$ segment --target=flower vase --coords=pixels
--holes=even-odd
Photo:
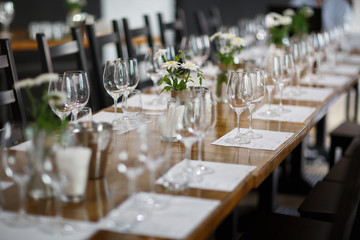
[[[53,197],[53,192],[51,187],[44,183],[41,177],[44,160],[49,157],[53,157],[50,155],[53,154],[53,147],[55,142],[52,134],[42,131],[35,131],[27,129],[27,137],[29,135],[33,145],[29,148],[26,156],[30,158],[30,162],[33,167],[32,174],[31,172],[30,178],[27,189],[28,196],[36,200],[43,199],[47,199]]]

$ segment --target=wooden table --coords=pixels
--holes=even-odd
[[[316,108],[315,112],[303,123],[297,123],[259,120],[253,119],[253,128],[275,131],[290,132],[295,133],[275,151],[228,147],[223,147],[209,144],[236,128],[236,115],[230,108],[228,104],[218,103],[218,119],[215,129],[206,137],[202,154],[203,158],[207,161],[249,165],[256,166],[255,170],[231,192],[226,192],[196,189],[190,189],[179,194],[199,198],[220,200],[220,205],[186,238],[195,240],[208,238],[217,227],[234,209],[244,196],[248,194],[250,190],[258,188],[264,181],[279,165],[302,141],[316,123],[324,116],[331,105],[337,100],[340,95],[357,83],[358,76],[353,76],[351,81],[345,86],[333,88],[334,92],[323,102],[296,101],[284,101],[284,104],[307,106]],[[118,193],[115,197],[114,204],[110,203],[107,191],[116,184],[118,188],[126,189],[126,182],[125,177],[116,171],[116,162],[110,157],[105,178],[100,180],[90,180],[88,184],[86,200],[78,204],[68,204],[63,208],[65,217],[72,219],[88,219],[92,221],[97,221],[102,218],[115,206],[125,200],[127,196],[125,191]],[[29,198],[28,213],[51,215],[53,211],[52,201],[35,201]],[[90,239],[159,239],[159,238],[128,235],[106,231],[99,231]],[[16,189],[15,185],[4,192],[6,199],[16,199],[5,203],[5,210],[17,210]],[[183,155],[184,149],[182,143],[173,143],[171,160],[180,160]],[[241,115],[241,127],[248,127],[247,112]],[[160,193],[167,192],[162,186],[157,186],[156,191]],[[141,184],[141,190],[148,190],[147,184]],[[145,183],[147,178],[146,173],[139,182]],[[197,145],[192,150],[192,154],[196,157]]]

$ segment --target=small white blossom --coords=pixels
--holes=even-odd
[[[217,32],[215,33],[210,37],[210,41],[212,41],[217,38],[221,36],[220,35],[223,33],[221,32]]]
[[[235,37],[235,38],[231,40],[230,45],[233,47],[241,47],[245,46],[245,41],[244,39],[239,37]]]
[[[155,59],[156,59],[166,54],[167,53],[167,49],[157,49],[159,50],[155,53],[154,58]]]
[[[44,73],[46,74],[42,74],[33,79],[32,78],[28,78],[15,83],[14,86],[14,88],[18,89],[23,88],[31,88],[31,87],[40,85],[44,83],[47,83],[51,81],[57,80],[59,76],[57,75],[59,74],[51,73]]]
[[[265,23],[268,28],[276,27],[282,25],[287,25],[291,24],[292,20],[292,18],[288,16],[283,16],[277,13],[272,12],[268,14],[267,14],[265,18]]]
[[[292,18],[288,16],[282,16],[280,19],[280,24],[283,25],[288,25],[292,23]]]
[[[164,63],[163,62],[162,67],[172,71],[179,68],[180,67],[180,63],[175,61],[169,61]]]
[[[236,35],[229,33],[224,33],[220,35],[220,38],[227,40],[232,39],[236,37]]]
[[[57,105],[61,105],[66,103],[66,96],[64,92],[56,91],[54,92],[49,92],[48,95],[48,99],[50,106]]]
[[[313,16],[314,14],[314,10],[312,8],[305,6],[304,8],[306,16],[309,17]]]
[[[287,9],[285,9],[283,13],[284,16],[290,16],[290,17],[295,15],[295,11],[293,9],[289,8]]]
[[[193,71],[197,71],[199,68],[197,65],[191,62],[185,62],[187,63],[182,63],[181,66],[183,69],[187,69]]]

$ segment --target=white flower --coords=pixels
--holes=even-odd
[[[49,104],[50,106],[59,105],[65,104],[66,100],[66,96],[64,92],[56,91],[54,92],[49,92],[48,94],[48,98]]]
[[[170,61],[163,63],[162,66],[163,67],[167,69],[167,70],[171,70],[171,71],[179,68],[180,67],[180,63],[175,61]]]
[[[306,16],[309,17],[313,16],[314,14],[314,10],[312,8],[305,6],[304,8]]]
[[[277,13],[272,12],[268,14],[265,17],[265,23],[268,28],[270,28],[275,27],[280,25],[279,20],[282,16],[281,15]]]
[[[236,37],[236,35],[229,33],[224,33],[220,35],[220,38],[227,40],[228,40],[232,39]]]
[[[155,59],[156,59],[166,54],[167,53],[167,49],[157,49],[159,50],[155,53],[154,58]]]
[[[23,88],[30,88],[34,86],[40,85],[44,83],[47,83],[54,80],[57,80],[59,76],[57,75],[59,74],[51,73],[44,73],[46,74],[42,74],[33,79],[32,78],[28,78],[15,83],[14,86],[14,88],[18,89]]]
[[[185,62],[187,63],[182,63],[181,66],[183,69],[189,69],[187,70],[197,71],[199,68],[197,65],[191,62]]]
[[[289,8],[287,9],[285,9],[283,13],[284,16],[294,16],[295,15],[295,11],[293,9]]]
[[[231,40],[230,45],[233,47],[241,47],[245,46],[245,41],[244,39],[239,37],[235,37],[235,38]]]
[[[218,37],[221,37],[219,36],[223,33],[221,32],[217,32],[215,33],[210,37],[210,41],[212,41]]]
[[[282,16],[280,19],[280,24],[283,25],[288,25],[292,23],[292,18],[288,16]]]

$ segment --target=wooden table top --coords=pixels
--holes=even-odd
[[[204,160],[208,161],[251,165],[257,168],[230,192],[215,191],[198,189],[190,189],[176,194],[200,198],[221,200],[216,209],[185,239],[204,239],[209,236],[250,190],[257,188],[274,170],[285,158],[306,136],[312,128],[326,113],[328,109],[340,95],[356,84],[358,76],[356,74],[346,86],[338,87],[333,87],[334,91],[324,102],[297,101],[284,101],[284,104],[315,107],[316,111],[303,123],[284,122],[253,119],[253,128],[275,131],[290,132],[294,134],[277,149],[272,151],[268,150],[258,150],[245,148],[227,147],[218,146],[209,144],[236,128],[236,116],[227,103],[218,103],[218,119],[215,129],[205,138],[202,155]],[[108,189],[116,185],[117,189],[127,189],[126,177],[116,171],[116,162],[109,155],[106,177],[100,180],[88,180],[86,200],[77,204],[66,204],[63,208],[64,218],[97,221],[105,216],[113,208],[125,200],[127,196],[126,191],[118,192],[113,200],[109,200]],[[52,200],[44,201],[37,201],[28,199],[28,212],[35,214],[54,215]],[[161,239],[158,238],[123,234],[102,230],[94,234],[91,239],[134,239]],[[17,189],[15,185],[5,191],[5,198],[13,201],[6,201],[4,209],[16,211],[17,207]],[[182,157],[185,149],[181,143],[172,143],[172,159],[179,161]],[[247,111],[241,115],[241,127],[247,128],[249,123]],[[140,190],[147,191],[148,187],[145,183],[148,176],[144,174],[140,180]],[[161,186],[156,186],[156,192],[163,193],[169,193]],[[192,154],[196,158],[197,150],[196,143],[192,150]],[[112,111],[109,107],[106,111]]]

